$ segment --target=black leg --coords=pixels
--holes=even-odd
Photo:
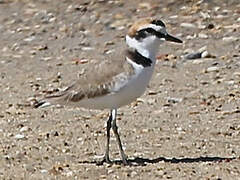
[[[104,158],[105,162],[110,163],[111,163],[109,156],[109,151],[110,137],[110,132],[112,121],[112,112],[111,110],[108,121],[107,122],[107,141],[105,154]]]
[[[117,141],[119,148],[122,160],[124,165],[127,165],[128,164],[127,160],[127,156],[126,156],[122,147],[121,140],[118,132],[118,128],[116,124],[116,119],[117,111],[118,110],[114,109],[110,112],[112,112],[112,128],[114,133],[117,140]]]

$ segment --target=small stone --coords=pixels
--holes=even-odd
[[[25,136],[21,134],[18,134],[16,135],[15,136],[16,139],[21,139],[25,138]]]
[[[186,36],[186,39],[189,40],[195,39],[197,37],[195,33],[193,36],[191,35]]]
[[[205,12],[204,14],[204,12],[200,12],[200,15],[205,19],[209,19],[210,17],[209,13]]]
[[[162,176],[166,173],[162,170],[158,170],[160,171],[157,171],[157,174],[160,176]]]
[[[200,52],[193,52],[195,53],[190,53],[186,55],[185,54],[185,59],[197,59],[201,58],[201,54],[203,53]]]
[[[2,52],[6,52],[10,49],[6,46],[2,48]]]
[[[231,36],[229,37],[223,37],[222,41],[223,40],[224,41],[231,42],[236,41],[240,38]]]
[[[147,133],[151,130],[147,129],[142,129],[141,132],[143,133]]]
[[[144,9],[149,9],[147,10],[151,9],[151,4],[146,2],[142,2],[144,3],[139,3],[139,8]]]
[[[47,173],[49,171],[45,169],[43,169],[39,171],[42,173]]]
[[[211,56],[208,51],[205,51],[201,53],[201,57],[204,58],[206,58],[211,57]]]
[[[76,58],[72,60],[74,63],[75,64],[84,64],[89,62],[89,60],[87,59]]]
[[[118,20],[114,21],[111,25],[110,23],[110,28],[120,30],[124,29],[126,25],[127,21],[124,19],[120,19],[122,20]]]
[[[190,28],[195,28],[197,27],[193,24],[189,23],[181,23],[180,25],[181,27]]]
[[[150,99],[146,102],[150,105],[152,105],[156,103],[156,99],[154,98]]]
[[[24,41],[29,42],[33,41],[36,37],[35,36],[31,36],[29,37],[24,39]]]
[[[199,59],[195,60],[191,63],[196,64],[200,64],[204,62],[204,60],[202,59]]]
[[[182,102],[183,98],[177,98],[170,97],[166,99],[168,100],[167,101],[170,103],[174,103],[173,104],[177,103]]]
[[[92,47],[82,47],[81,50],[86,51],[90,51],[95,49]]]
[[[17,109],[13,106],[12,106],[6,110],[6,113],[11,114],[17,114]]]
[[[63,173],[66,177],[70,177],[73,176],[73,172],[72,171],[68,171],[64,173]]]
[[[131,173],[131,177],[135,177],[138,173],[136,171],[132,171]]]
[[[230,81],[226,81],[226,84],[230,85],[234,85],[235,82],[232,80]]]
[[[67,32],[68,30],[67,24],[66,26],[65,24],[59,28],[59,31],[62,32]]]
[[[234,76],[236,76],[240,77],[240,72],[237,72],[233,73]]]
[[[46,45],[40,45],[35,48],[40,51],[47,50],[48,48],[48,46]]]
[[[185,54],[195,53],[194,52],[194,50],[189,48],[187,49],[186,49],[182,52]]]
[[[178,15],[174,15],[169,17],[170,19],[174,19],[178,18]]]
[[[20,132],[24,132],[28,131],[29,127],[28,129],[28,126],[25,126],[21,128],[20,131]]]
[[[144,99],[139,98],[138,97],[136,101],[142,103],[146,102],[145,101]]]
[[[207,50],[207,46],[205,46],[201,47],[198,51],[198,52],[202,52],[201,53]]]
[[[155,91],[149,90],[148,95],[155,95],[159,93],[159,91]]]
[[[206,39],[208,38],[208,35],[201,33],[199,33],[198,36],[199,38]]]
[[[112,41],[108,41],[103,45],[108,46],[116,44]]]
[[[44,61],[48,61],[52,59],[52,57],[43,57],[39,60]]]
[[[117,19],[124,19],[124,18],[123,14],[118,13],[116,14],[115,14],[114,18]]]
[[[183,131],[182,127],[177,127],[176,130],[179,131]]]
[[[205,70],[205,72],[219,72],[220,68],[215,66],[211,67],[210,67]]]
[[[215,27],[214,24],[210,24],[212,23],[208,24],[207,28],[209,29],[213,29]]]

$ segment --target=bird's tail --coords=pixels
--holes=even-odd
[[[43,108],[51,105],[51,103],[44,100],[40,100],[42,101],[39,101],[34,104],[34,108]]]
[[[66,97],[64,97],[68,94],[69,90],[73,87],[73,85],[68,87],[62,91],[57,92],[57,93],[45,96],[44,98],[38,101],[34,104],[34,108],[43,108],[51,105],[55,105],[59,104],[60,105],[64,105]]]

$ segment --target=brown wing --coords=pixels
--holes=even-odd
[[[91,98],[108,94],[109,93],[115,93],[113,91],[117,78],[121,78],[126,81],[134,72],[133,67],[128,63],[126,63],[125,51],[120,51],[123,52],[118,54],[120,55],[110,56],[106,57],[106,59],[97,65],[88,68],[85,73],[81,76],[79,78],[76,82],[63,91],[53,95],[47,96],[44,101],[50,102],[52,104],[65,104],[68,102],[77,102],[85,98]]]

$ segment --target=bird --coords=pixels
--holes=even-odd
[[[110,131],[113,130],[119,149],[122,162],[125,165],[131,164],[130,163],[123,149],[116,120],[117,116],[117,110],[121,107],[129,104],[134,101],[144,93],[152,76],[156,62],[156,55],[159,49],[159,46],[166,41],[178,43],[182,43],[182,40],[169,34],[166,29],[166,26],[163,21],[152,17],[142,18],[134,22],[130,27],[125,37],[125,47],[120,53],[110,59],[111,61],[103,66],[93,67],[94,68],[82,77],[80,77],[65,89],[55,94],[51,94],[46,96],[35,104],[35,108],[58,104],[63,105],[67,105],[92,109],[109,109],[110,111],[109,116],[107,121],[106,134],[107,139],[105,153],[102,163],[113,163],[110,159],[109,153],[110,137]]]

